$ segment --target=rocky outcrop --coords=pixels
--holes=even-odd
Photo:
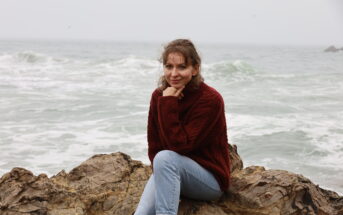
[[[339,49],[340,48],[336,48],[335,46],[330,46],[323,51],[325,52],[337,52],[341,50],[342,51],[343,51],[343,47]]]
[[[119,153],[95,155],[68,173],[62,171],[55,176],[49,178],[44,174],[36,176],[29,171],[22,168],[15,168],[0,178],[0,215],[109,215],[129,215],[133,213],[138,203],[146,182],[151,173],[151,168],[138,161],[132,160],[127,154]],[[343,214],[343,199],[334,192],[321,189],[303,176],[285,171],[279,170],[266,170],[262,167],[253,166],[242,169],[243,165],[235,147],[230,146],[232,166],[232,172],[231,185],[227,194],[222,197],[219,201],[211,202],[194,201],[189,199],[182,199],[178,215],[211,215],[215,214],[222,215],[226,214],[237,215],[258,215],[297,214],[339,215]]]
[[[92,214],[116,214],[120,215],[133,213],[132,212],[139,199],[146,181],[151,173],[150,167],[144,165],[139,161],[131,160],[129,156],[122,153],[115,153],[107,155],[95,155],[68,173],[62,171],[55,176],[49,178],[45,175],[34,176],[30,171],[20,168],[15,168],[0,179],[0,215],[32,214],[67,215],[76,214],[81,215]]]

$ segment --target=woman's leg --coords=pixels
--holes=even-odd
[[[156,201],[155,205],[156,209],[156,214],[175,215],[177,214],[179,204],[180,194],[181,193],[185,196],[190,198],[202,200],[216,200],[223,194],[215,178],[211,173],[196,162],[189,158],[169,150],[163,150],[156,155],[153,162],[154,178],[156,192],[155,197]]]
[[[151,175],[146,185],[145,186],[144,190],[139,203],[135,212],[134,215],[155,215],[155,188],[154,179],[153,175]]]

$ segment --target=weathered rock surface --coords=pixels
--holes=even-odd
[[[15,168],[0,178],[0,215],[110,215],[129,215],[133,213],[138,203],[146,182],[151,173],[150,167],[143,164],[139,161],[131,160],[128,155],[119,152],[105,155],[95,155],[68,173],[63,171],[50,178],[43,174],[35,176],[29,171],[22,168]],[[178,215],[211,215],[215,214],[222,215],[275,215],[279,214],[296,215],[304,214],[333,215],[343,215],[343,199],[334,192],[321,189],[303,176],[280,170],[266,170],[262,167],[253,166],[242,169],[242,162],[235,148],[230,146],[232,166],[233,172],[229,192],[216,202],[205,202],[182,199]]]

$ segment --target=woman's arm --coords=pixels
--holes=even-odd
[[[148,153],[149,159],[152,165],[152,163],[154,158],[157,153],[163,149],[162,144],[159,137],[158,128],[157,111],[157,101],[158,91],[154,91],[151,97],[148,118],[147,132],[148,148]]]
[[[178,98],[171,96],[167,96],[159,97],[157,102],[158,122],[162,136],[169,149],[182,154],[185,154],[194,150],[204,145],[212,143],[206,141],[218,137],[214,136],[223,130],[222,129],[226,127],[221,123],[225,123],[224,116],[224,104],[220,95],[214,94],[201,99],[196,103],[192,109],[186,122],[183,123],[179,121]],[[209,135],[213,135],[209,139]]]

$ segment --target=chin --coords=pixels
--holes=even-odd
[[[173,87],[177,89],[181,88],[183,86],[179,84],[175,85],[170,85]]]
[[[174,84],[169,84],[168,82],[169,86],[173,87],[177,89],[182,88],[184,86],[188,86],[186,85],[190,82],[186,83],[182,83]]]
[[[177,89],[181,87],[182,86],[178,83],[179,84],[172,84],[168,82],[168,85],[171,87],[177,88]]]

